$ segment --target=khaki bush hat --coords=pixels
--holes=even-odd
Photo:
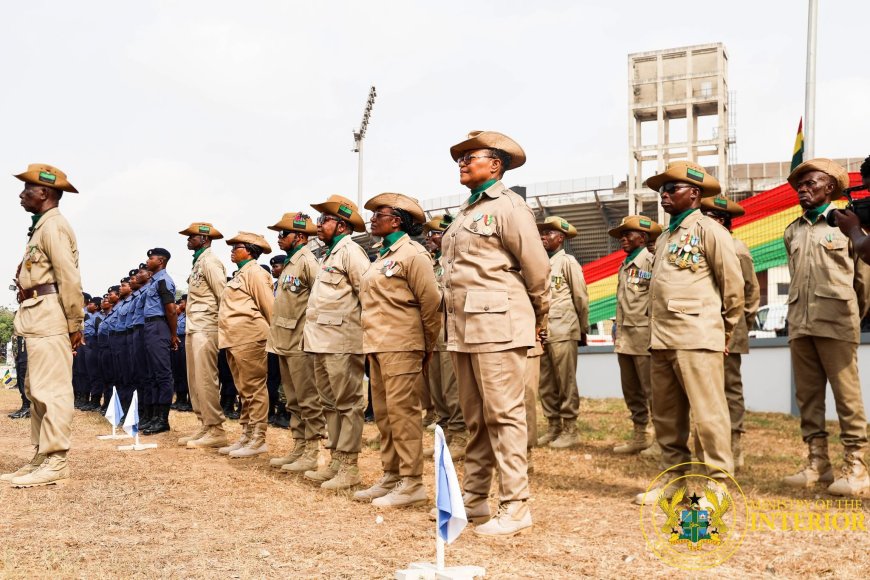
[[[394,208],[401,209],[408,212],[417,224],[422,224],[426,221],[424,212],[417,199],[398,193],[382,193],[373,197],[365,203],[364,208],[371,211],[375,211],[380,207],[384,206]]]
[[[350,200],[340,195],[331,195],[326,201],[318,204],[311,204],[312,208],[322,213],[329,214],[339,217],[346,220],[351,223],[355,232],[365,232],[365,224],[363,219],[356,204]]]
[[[78,193],[78,191],[68,180],[66,174],[62,171],[50,165],[36,163],[38,164],[30,164],[25,172],[13,176],[24,182],[32,184],[52,187],[67,192]]]
[[[424,224],[424,233],[430,231],[437,231],[441,232],[445,231],[453,220],[453,216],[446,214],[433,215],[433,218]]]
[[[178,233],[185,236],[200,235],[215,239],[222,239],[223,235],[210,223],[206,222],[194,222],[185,229]]]
[[[745,214],[745,209],[739,204],[721,195],[709,198],[703,198],[700,203],[702,210],[715,211],[726,213],[733,217],[741,216]]]
[[[575,227],[559,216],[551,216],[546,218],[543,222],[535,224],[539,231],[551,230],[560,232],[566,235],[567,238],[573,238],[577,236],[577,231]]]
[[[255,245],[259,247],[264,254],[270,254],[272,251],[271,247],[264,237],[258,234],[240,231],[237,235],[232,238],[226,240],[227,245],[231,246],[238,243]]]
[[[642,215],[630,215],[623,218],[619,225],[609,230],[608,233],[613,238],[619,238],[627,231],[633,231],[644,232],[649,235],[650,240],[656,239],[662,232],[662,228],[660,224]]]
[[[721,187],[717,179],[706,172],[704,168],[695,163],[687,161],[676,161],[668,164],[667,168],[664,172],[648,178],[645,185],[658,193],[660,187],[666,183],[678,181],[685,182],[697,187],[701,190],[702,197],[710,197],[721,193]]]
[[[471,150],[482,149],[498,149],[508,153],[511,157],[510,165],[505,170],[518,168],[524,164],[526,160],[526,155],[524,151],[518,143],[504,134],[493,131],[471,131],[465,140],[455,145],[450,148],[450,154],[455,162],[463,153]]]
[[[842,195],[842,190],[848,187],[850,182],[847,170],[837,163],[827,158],[816,158],[802,163],[792,171],[787,180],[792,187],[796,190],[801,175],[809,171],[814,170],[821,171],[834,178],[836,182],[832,199],[839,199]]]
[[[279,231],[286,230],[303,233],[309,235],[316,235],[317,231],[317,227],[308,215],[298,212],[293,213],[284,213],[280,221],[273,225],[267,228],[274,231]]]

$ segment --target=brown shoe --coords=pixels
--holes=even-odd
[[[451,457],[455,461],[464,460],[466,455],[466,448],[468,440],[467,431],[448,431],[448,447]]]
[[[282,466],[282,471],[288,471],[292,473],[305,473],[312,470],[317,470],[320,447],[319,439],[305,441],[305,447],[302,455],[293,462]]]
[[[745,460],[741,442],[741,438],[742,434],[739,432],[732,432],[731,437],[731,445],[734,464],[735,472],[744,467]]]
[[[833,495],[842,496],[857,496],[870,494],[870,476],[864,459],[864,455],[863,451],[855,448],[847,449],[840,477],[826,489]]]
[[[205,435],[195,440],[188,441],[186,447],[190,449],[199,448],[221,448],[227,446],[228,442],[226,433],[222,426],[217,425],[210,427]]]
[[[683,477],[684,474],[680,472],[670,471],[665,474],[657,482],[657,486],[648,491],[636,495],[632,503],[639,505],[650,506],[656,504],[660,498],[665,498],[670,499],[678,489],[678,485],[669,485],[671,481]]]
[[[232,458],[250,458],[268,452],[268,445],[266,441],[267,422],[254,424],[253,432],[250,438],[242,448],[230,451],[228,455]]]
[[[556,449],[568,449],[576,447],[580,445],[580,441],[578,433],[576,420],[565,420],[563,426],[562,430],[557,438],[549,443],[548,447]]]
[[[372,500],[372,505],[376,507],[391,508],[407,507],[428,504],[428,498],[425,487],[422,481],[422,476],[408,476],[402,478],[388,493],[376,498]]]
[[[16,477],[17,477],[29,474],[37,470],[46,460],[46,455],[38,453],[38,447],[31,461],[14,472],[0,475],[0,481],[9,482]]]
[[[391,492],[402,479],[397,472],[384,472],[382,478],[375,483],[369,488],[355,492],[353,496],[353,500],[362,502],[369,503],[373,500],[385,496]]]
[[[240,449],[246,445],[250,439],[253,432],[253,426],[249,424],[244,426],[244,429],[239,439],[233,444],[219,449],[219,453],[225,455],[229,455],[230,452]]]
[[[338,470],[335,476],[327,481],[323,482],[320,487],[326,490],[339,490],[348,489],[360,483],[359,470],[357,464],[358,453],[350,453],[342,452]]]
[[[207,434],[209,429],[206,425],[201,425],[198,431],[194,434],[187,436],[182,437],[178,439],[177,444],[180,446],[187,446],[188,442],[199,439]]]
[[[797,473],[792,475],[786,476],[783,480],[786,485],[793,487],[804,488],[813,486],[817,483],[830,483],[834,481],[833,470],[829,459],[827,438],[823,437],[810,439],[808,446],[809,450],[805,467]]]
[[[305,439],[294,439],[294,446],[288,455],[270,459],[269,465],[274,468],[279,469],[294,462],[302,456],[306,449]]]
[[[617,446],[613,448],[613,452],[617,454],[631,454],[638,453],[648,448],[652,443],[652,438],[645,425],[639,425],[635,424],[633,436],[631,440],[623,444]]]
[[[478,535],[493,537],[509,537],[530,531],[532,527],[532,520],[530,511],[526,501],[513,501],[501,503],[496,516],[485,523],[474,528],[474,533]]]
[[[44,462],[34,471],[28,474],[15,477],[9,482],[13,487],[22,488],[35,487],[49,485],[64,484],[68,482],[69,478],[69,470],[66,457],[67,452],[65,451],[49,454]]]
[[[332,451],[330,460],[328,464],[321,468],[304,472],[304,478],[321,483],[332,479],[339,472],[341,452],[337,451]]]
[[[537,446],[545,446],[557,439],[562,429],[561,419],[548,419],[548,429],[545,435],[544,435],[537,440]]]

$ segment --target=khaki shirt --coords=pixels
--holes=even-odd
[[[848,238],[837,228],[830,227],[823,217],[834,207],[830,205],[813,226],[803,215],[788,225],[784,233],[784,241],[788,256],[788,264],[791,277],[788,302],[788,330],[790,339],[806,336],[828,337],[858,344],[860,337],[860,319],[867,313],[868,297],[868,266],[857,257]]]
[[[20,305],[14,319],[14,330],[17,335],[27,338],[46,337],[73,333],[83,330],[82,288],[79,267],[79,258],[76,237],[70,225],[56,207],[44,213],[35,225],[32,235],[27,243],[17,276],[18,284],[25,290],[44,284],[57,283],[58,293],[27,297]]]
[[[589,303],[587,288],[581,267],[574,256],[567,253],[562,249],[557,252],[549,259],[550,269],[550,303],[547,342],[569,341],[567,340],[579,341],[582,333],[588,333]]]
[[[193,266],[188,281],[188,298],[186,312],[187,317],[186,328],[186,333],[209,332],[218,332],[218,313],[222,294],[226,285],[226,272],[223,264],[212,251],[210,246],[202,252]]]
[[[543,327],[549,308],[549,262],[540,240],[533,214],[522,198],[498,181],[482,193],[477,202],[470,206],[465,202],[454,220],[444,234],[442,244],[442,262],[445,268],[444,308],[447,350],[462,352],[494,352],[523,347],[533,347],[536,341],[535,327]]]
[[[443,302],[444,286],[446,280],[444,276],[445,269],[442,263],[443,261],[443,257],[433,258],[433,269],[438,288]],[[439,331],[436,341],[434,350],[441,352],[447,351],[446,345],[445,334],[443,331]],[[443,326],[443,318],[441,322]]]
[[[659,349],[724,351],[739,320],[743,315],[744,300],[742,275],[732,239],[728,231],[719,224],[696,210],[684,219],[672,234],[666,229],[657,239],[650,293],[650,349]],[[679,268],[680,262],[691,267]]]
[[[218,337],[219,349],[266,340],[269,332],[274,300],[271,275],[264,270],[255,260],[251,260],[242,267],[225,286],[221,299],[219,314],[219,332]]]
[[[363,276],[360,297],[362,308],[363,345],[365,353],[417,351],[432,351],[441,328],[439,309],[441,298],[432,268],[430,255],[422,245],[404,235],[390,245],[387,252],[379,256]]]
[[[622,354],[649,356],[650,334],[649,318],[650,294],[654,256],[647,248],[643,248],[631,261],[621,266],[618,272],[615,351]]]
[[[745,299],[743,317],[738,320],[729,343],[729,352],[737,354],[747,354],[749,350],[749,337],[748,333],[754,322],[760,301],[760,288],[755,271],[754,264],[749,248],[741,241],[735,238],[734,245],[740,265],[744,284],[744,295]]]
[[[307,306],[311,288],[316,278],[319,269],[316,257],[306,245],[292,256],[285,266],[277,283],[274,308],[266,350],[279,355],[304,354],[302,346],[305,323],[304,316]]]
[[[365,251],[347,235],[338,242],[331,254],[323,259],[309,298],[303,337],[303,348],[306,352],[325,353],[363,354],[363,334],[361,324],[361,307],[359,298],[361,281],[371,264]]]

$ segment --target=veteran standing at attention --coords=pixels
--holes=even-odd
[[[29,366],[25,377],[25,394],[31,402],[31,443],[35,454],[30,462],[14,472],[0,477],[15,487],[31,487],[64,483],[70,478],[67,460],[74,407],[72,380],[73,351],[82,343],[83,314],[81,285],[76,237],[69,223],[61,214],[58,208],[63,192],[78,193],[62,171],[45,164],[30,164],[26,171],[15,176],[26,184],[19,196],[22,208],[33,215],[23,258],[18,267],[15,278],[19,307],[14,319],[14,334],[24,337]]]
[[[671,162],[665,171],[648,179],[647,186],[659,192],[663,209],[671,216],[668,228],[657,240],[652,275],[650,329],[652,405],[656,435],[662,450],[662,467],[666,468],[690,462],[691,455],[688,445],[691,409],[704,452],[712,487],[717,494],[728,473],[734,473],[730,441],[731,422],[724,390],[724,357],[734,329],[743,313],[743,280],[733,242],[725,229],[699,211],[701,199],[720,193],[720,183],[700,166],[686,161]],[[650,505],[658,500],[661,489],[656,488],[635,497],[635,503]],[[684,474],[673,469],[659,479],[663,486]]]
[[[649,326],[650,288],[654,255],[647,250],[647,245],[661,234],[662,229],[659,224],[641,215],[634,215],[623,218],[620,224],[607,233],[618,241],[626,257],[618,272],[615,349],[619,366],[622,390],[633,426],[633,438],[624,444],[614,447],[613,452],[619,454],[639,453],[654,444],[654,430],[650,418],[651,396],[650,373],[650,331]]]
[[[309,238],[317,234],[317,228],[308,215],[299,212],[284,214],[279,222],[268,228],[278,232],[278,246],[287,256],[277,282],[275,305],[266,350],[278,356],[279,370],[287,408],[290,413],[290,428],[294,441],[294,447],[286,456],[271,458],[270,465],[288,472],[300,474],[317,468],[320,444],[326,430],[322,404],[315,383],[314,356],[302,350],[305,314],[310,293],[319,269],[316,258],[308,247]]]
[[[241,232],[225,242],[232,247],[231,259],[238,269],[224,288],[219,313],[219,348],[226,349],[227,360],[242,403],[242,409],[239,421],[242,428],[241,438],[235,443],[219,449],[219,453],[228,455],[232,458],[245,458],[268,452],[266,436],[268,424],[267,357],[265,348],[272,316],[274,300],[271,275],[255,261],[262,253],[271,254],[271,247],[262,235],[246,232]]]
[[[363,337],[361,322],[360,287],[363,276],[370,266],[367,254],[351,237],[352,232],[365,232],[365,225],[356,205],[347,198],[333,194],[326,202],[311,206],[322,214],[317,221],[318,237],[327,247],[309,298],[303,337],[303,349],[315,356],[314,368],[316,385],[324,408],[332,460],[322,468],[305,472],[306,479],[321,483],[321,488],[331,490],[347,489],[360,483],[357,461],[361,446],[364,421],[364,370]]]
[[[867,469],[867,424],[857,365],[857,348],[860,338],[860,319],[868,313],[868,267],[856,254],[849,239],[837,228],[828,225],[825,218],[832,209],[831,202],[841,197],[843,189],[850,184],[846,169],[828,159],[818,158],[801,163],[789,176],[788,181],[796,191],[804,214],[787,226],[784,236],[791,277],[788,314],[788,329],[797,404],[800,411],[802,438],[808,446],[808,458],[804,469],[784,479],[787,486],[810,487],[818,483],[831,483],[826,490],[833,495],[861,495],[870,491],[870,476]],[[831,384],[840,426],[840,439],[844,448],[844,463],[836,482],[828,453],[828,434],[825,423],[826,385]]]
[[[505,171],[522,166],[527,158],[519,144],[499,132],[472,132],[467,139],[449,149],[452,157],[458,164],[460,181],[471,193],[444,235],[442,260],[446,262],[444,300],[447,347],[453,359],[462,411],[470,433],[466,454],[463,498],[469,521],[482,524],[474,529],[479,535],[510,536],[532,527],[526,455],[527,429],[523,379],[528,349],[534,345],[543,328],[549,307],[549,263],[538,234],[532,212],[521,197],[505,187],[500,180]],[[493,519],[487,501],[495,468],[499,479],[499,507]]]
[[[372,401],[377,426],[381,437],[380,452],[384,475],[373,486],[354,495],[356,501],[371,501],[376,507],[402,507],[427,503],[428,497],[422,480],[423,466],[421,407],[421,394],[427,387],[423,371],[430,362],[441,325],[438,311],[441,299],[429,255],[424,247],[409,237],[421,235],[426,215],[416,199],[398,193],[382,193],[369,200],[364,207],[373,212],[371,219],[371,235],[382,239],[377,259],[363,276],[360,296],[362,307],[363,347],[369,361]]]
[[[578,351],[578,343],[584,343],[588,332],[589,304],[588,294],[582,269],[574,256],[565,252],[564,246],[566,239],[576,238],[577,232],[573,225],[558,216],[552,216],[537,224],[543,246],[549,257],[550,271],[550,305],[547,330],[540,362],[539,392],[544,414],[548,421],[548,432],[538,440],[538,445],[547,445],[552,448],[570,448],[579,445],[577,429],[580,401],[576,375]]]

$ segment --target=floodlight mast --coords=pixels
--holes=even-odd
[[[353,131],[354,141],[354,148],[352,151],[358,153],[358,190],[357,203],[360,210],[362,212],[363,198],[363,144],[376,96],[376,91],[375,86],[371,86],[361,122],[359,128]]]

